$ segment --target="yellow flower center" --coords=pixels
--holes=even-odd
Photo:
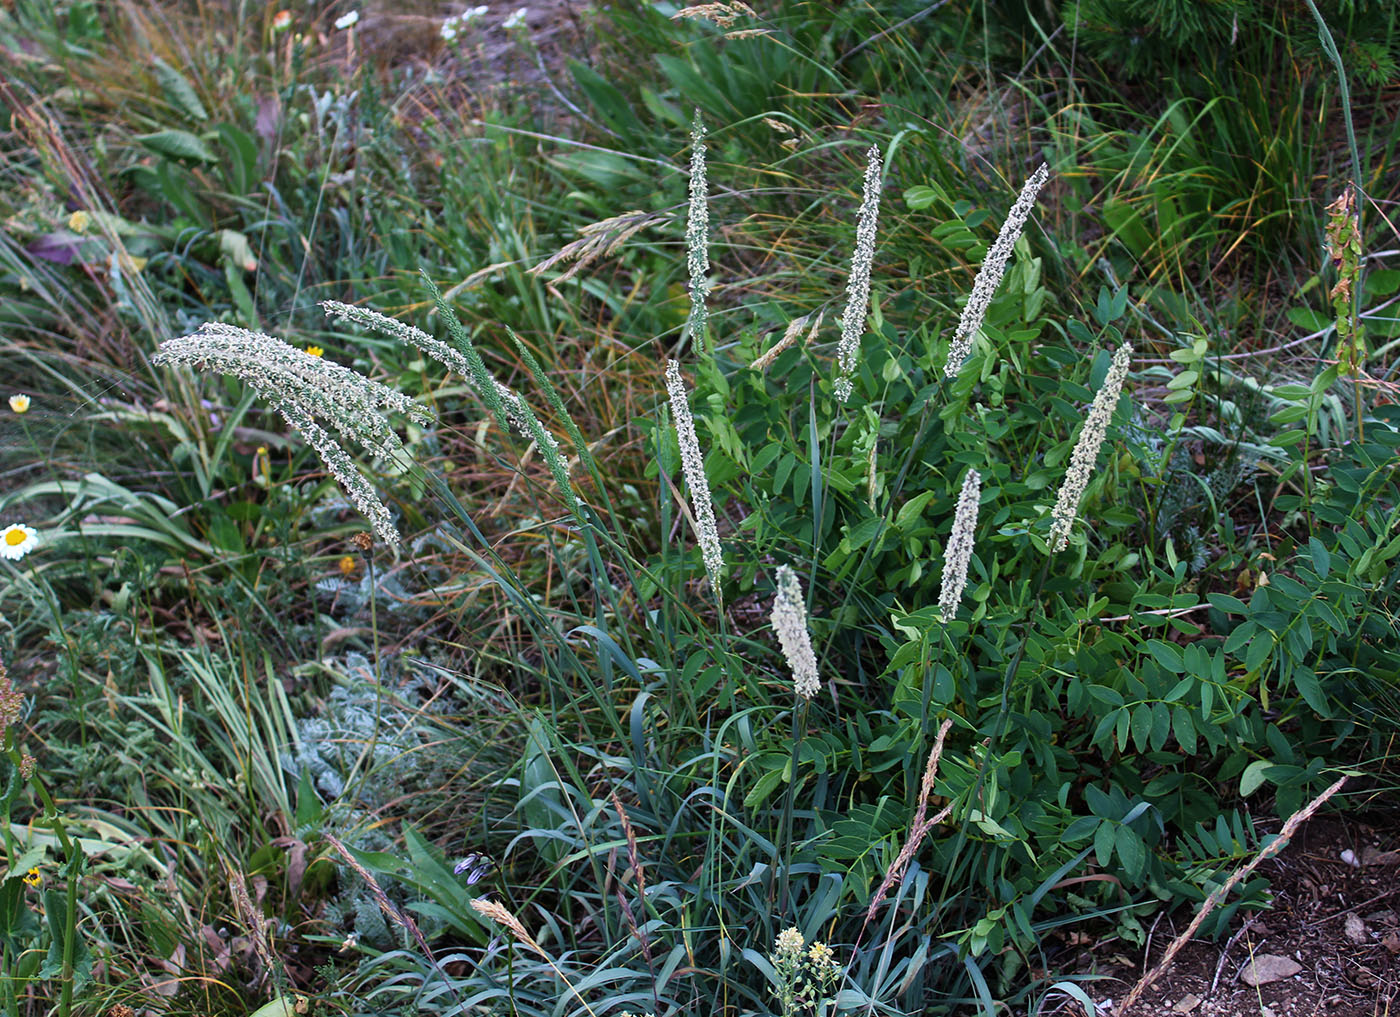
[[[5,532],[4,537],[5,541],[8,546],[17,546],[25,542],[27,535],[23,530],[17,528],[13,528]]]

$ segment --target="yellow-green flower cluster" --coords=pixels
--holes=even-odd
[[[783,1017],[792,1017],[818,1011],[822,1004],[830,1002],[843,971],[830,947],[823,942],[814,942],[808,947],[801,933],[793,926],[778,934],[771,959],[777,982],[775,990]]]

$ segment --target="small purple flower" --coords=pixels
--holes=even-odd
[[[495,864],[490,857],[480,853],[473,852],[454,865],[454,874],[467,873],[466,885],[472,885],[494,872],[496,868]]]

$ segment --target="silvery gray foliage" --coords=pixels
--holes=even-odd
[[[432,713],[442,711],[442,705],[427,708],[405,705],[418,702],[443,703],[431,695],[437,680],[425,669],[405,670],[399,658],[382,658],[377,683],[374,664],[364,654],[353,652],[327,662],[345,677],[327,696],[319,715],[297,719],[294,751],[282,754],[281,765],[297,783],[305,772],[327,810],[326,825],[359,851],[395,851],[393,837],[376,819],[387,804],[401,796],[405,787],[442,787],[452,779],[453,761],[432,748],[442,743],[441,732],[430,726]],[[332,925],[347,923],[361,940],[384,949],[395,945],[400,931],[388,927],[366,884],[349,868],[342,866],[338,885],[345,888],[326,910]],[[416,897],[416,892],[383,874],[378,879],[387,896],[401,908]],[[432,920],[417,917],[429,939],[439,931]]]

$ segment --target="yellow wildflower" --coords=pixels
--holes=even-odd
[[[322,357],[325,351],[320,347],[316,345],[311,345],[306,348],[305,352],[309,355],[315,357]]]
[[[22,393],[10,396],[8,401],[9,405],[13,412],[20,414],[26,413],[29,409],[31,404],[31,396]]]
[[[80,234],[85,233],[91,225],[92,219],[90,213],[84,210],[77,210],[71,214],[68,220],[68,225],[71,230]]]
[[[38,867],[29,869],[27,874],[23,877],[23,881],[30,887],[35,887],[39,886],[42,880]]]

